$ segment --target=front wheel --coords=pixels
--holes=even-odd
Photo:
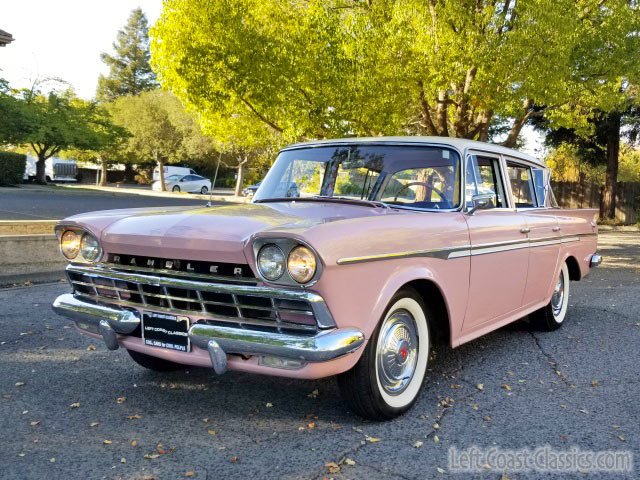
[[[553,331],[559,329],[564,322],[566,316],[569,298],[569,278],[568,265],[564,263],[555,284],[554,291],[550,301],[547,305],[529,315],[530,321],[535,328],[545,331]]]
[[[175,192],[179,192],[181,191],[179,185],[178,187],[177,185],[173,187],[172,191]]]
[[[429,320],[431,313],[417,293],[412,289],[405,289],[396,293],[358,362],[352,369],[338,376],[338,384],[343,398],[351,411],[364,418],[374,420],[385,420],[394,418],[409,410],[418,398],[426,372],[430,349]]]
[[[201,194],[203,195],[207,194],[208,190],[209,189],[205,186],[203,186],[200,191]]]

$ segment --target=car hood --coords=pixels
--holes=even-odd
[[[165,258],[242,263],[246,262],[244,250],[251,238],[257,235],[306,237],[309,230],[324,225],[349,219],[399,214],[400,210],[377,208],[371,206],[324,202],[291,202],[236,205],[197,208],[189,207],[148,208],[85,213],[68,218],[63,222],[81,225],[100,236],[105,252]]]

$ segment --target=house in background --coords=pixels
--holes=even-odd
[[[14,40],[13,36],[9,33],[1,29],[0,30],[0,47],[3,47],[10,43]]]

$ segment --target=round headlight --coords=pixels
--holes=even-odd
[[[85,233],[82,237],[80,247],[81,254],[84,259],[89,262],[93,262],[99,259],[101,252],[101,248],[98,240],[91,234]]]
[[[269,244],[262,247],[257,258],[257,265],[260,272],[267,280],[274,281],[281,277],[284,272],[285,264],[285,260],[284,255],[280,249],[280,248],[273,244]]]
[[[297,282],[303,284],[309,282],[313,277],[316,271],[316,260],[315,256],[311,250],[304,246],[296,246],[289,254],[287,268],[292,278]]]
[[[74,231],[68,230],[62,234],[60,241],[60,246],[62,254],[68,259],[71,260],[77,257],[80,249],[80,239],[78,235]]]

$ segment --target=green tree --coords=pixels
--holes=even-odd
[[[99,76],[96,97],[101,101],[110,101],[120,96],[127,95],[135,95],[145,91],[151,90],[157,87],[155,76],[149,64],[149,30],[146,16],[140,8],[136,8],[131,13],[123,30],[118,31],[117,38],[113,45],[114,55],[103,53],[100,58],[111,69],[106,77],[102,75]]]
[[[181,104],[172,94],[156,90],[133,96],[118,97],[109,108],[116,123],[129,131],[131,135],[123,147],[118,149],[113,155],[114,160],[153,162],[159,167],[162,191],[165,189],[164,176],[164,164],[205,158],[213,158],[215,150],[212,141],[203,135],[195,118],[184,110]]]
[[[9,103],[12,109],[10,117],[6,117],[11,123],[15,122],[20,126],[4,140],[17,145],[29,145],[38,158],[36,165],[36,182],[46,184],[45,161],[63,150],[71,149],[84,150],[100,150],[116,142],[126,134],[125,130],[113,124],[107,111],[96,103],[85,101],[76,97],[71,90],[43,94],[35,90],[22,90],[13,94]]]
[[[312,0],[305,2],[242,0],[166,0],[162,15],[152,30],[152,64],[163,86],[175,92],[184,103],[206,117],[211,112],[229,112],[240,102],[258,119],[288,140],[346,135],[423,134],[460,137],[487,140],[492,122],[510,119],[506,144],[514,146],[524,125],[543,111],[559,111],[584,100],[586,91],[603,106],[617,93],[609,85],[638,64],[638,3],[624,0],[566,0],[490,1],[414,0],[376,1]]]
[[[247,167],[252,164],[264,164],[266,160],[274,155],[282,144],[282,137],[254,115],[244,104],[239,103],[227,110],[220,112],[207,112],[203,116],[202,123],[203,131],[212,138],[218,151],[222,152],[225,165],[236,170],[235,196],[239,196],[241,193]]]

